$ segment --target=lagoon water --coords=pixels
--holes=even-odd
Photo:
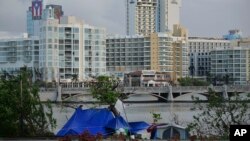
[[[185,126],[185,125],[193,120],[193,115],[197,114],[200,112],[198,111],[192,111],[191,109],[194,105],[194,103],[179,103],[181,102],[176,103],[172,102],[174,103],[126,103],[122,105],[124,106],[120,106],[119,111],[120,111],[122,116],[128,120],[129,122],[134,121],[144,121],[148,123],[152,123],[153,119],[152,116],[152,112],[161,114],[162,119],[158,122],[164,123],[168,123],[173,122],[174,117],[177,117],[175,121],[179,121],[178,122],[180,125]],[[54,133],[57,133],[63,126],[72,115],[76,109],[72,108],[73,107],[77,107],[80,105],[78,104],[72,104],[72,103],[67,106],[71,106],[71,107],[67,107],[64,105],[58,104],[53,106],[54,114],[55,119],[56,118],[57,122],[57,126],[55,130],[54,129]],[[98,107],[100,107],[98,105],[88,104],[80,104],[83,105],[83,109],[87,108]],[[101,106],[104,107],[108,107],[106,106]]]

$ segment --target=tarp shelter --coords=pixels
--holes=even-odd
[[[105,127],[111,129],[116,130],[121,128],[129,130],[130,129],[129,124],[122,118],[124,117],[118,116],[114,118],[109,121]]]
[[[96,135],[99,133],[103,135],[104,136],[106,136],[113,133],[121,128],[126,129],[134,133],[141,130],[145,129],[148,127],[146,123],[142,122],[128,123],[124,120],[122,116],[114,117],[113,113],[109,110],[107,108],[97,109],[87,109],[83,110],[79,107],[72,116],[63,127],[57,134],[57,136],[78,135],[82,134],[84,131],[88,131],[91,135]]]
[[[84,131],[88,131],[90,134],[95,135],[99,133],[105,136],[109,134],[106,130],[105,127],[106,124],[114,118],[112,112],[105,108],[101,109],[89,109],[83,110],[79,107],[80,108],[77,108],[75,112],[72,116],[64,126],[57,134],[57,136],[77,135],[79,135],[83,133]]]
[[[143,130],[147,129],[150,125],[148,123],[141,121],[143,122],[129,122],[129,127],[130,125],[131,131],[130,129],[131,134],[135,134]]]

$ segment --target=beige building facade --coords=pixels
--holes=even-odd
[[[117,72],[122,72],[127,73],[135,71],[148,70],[153,70],[159,72],[164,72],[168,73],[171,77],[172,81],[176,81],[180,77],[184,77],[188,75],[188,58],[187,35],[187,31],[182,27],[176,24],[175,29],[176,29],[173,33],[167,32],[169,33],[153,33],[149,36],[138,36],[140,35],[132,36],[124,36],[110,37],[106,40],[107,58],[107,71],[111,74]]]

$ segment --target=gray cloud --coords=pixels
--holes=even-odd
[[[250,0],[183,0],[183,4],[181,12],[181,18],[182,24],[186,26],[189,30],[191,36],[220,36],[227,33],[229,29],[238,29],[242,30],[244,36],[250,36],[250,31],[249,27],[250,23],[250,19],[248,15],[250,12],[249,5],[250,7]]]
[[[66,15],[74,15],[78,17],[81,17],[86,23],[107,28],[108,32],[111,33],[115,33],[124,34],[125,32],[125,5],[122,0],[73,0],[67,1],[63,0],[57,3],[63,4],[62,5]]]
[[[248,13],[250,13],[250,9],[246,6],[250,5],[250,0],[182,0],[181,17],[181,24],[188,28],[191,36],[217,36],[219,37],[227,33],[229,29],[234,29],[236,28],[242,30],[244,36],[250,36],[250,31],[249,27],[250,23],[250,19],[248,17]],[[125,34],[125,0],[47,0],[48,3],[62,4],[65,15],[73,15],[82,18],[87,24],[103,27],[105,27],[109,33]],[[14,33],[19,32],[25,32],[26,28],[26,11],[31,4],[31,0],[0,0],[0,31],[10,32]]]
[[[19,32],[25,32],[26,26],[26,11],[30,2],[29,0],[23,1],[25,0],[1,0],[0,3],[0,31],[10,32],[14,33]]]

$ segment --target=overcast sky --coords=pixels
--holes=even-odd
[[[220,37],[228,32],[229,29],[239,29],[243,32],[243,36],[250,37],[250,0],[182,0],[181,17],[181,24],[187,28],[188,28],[190,36],[219,37]],[[62,4],[65,15],[73,15],[82,18],[87,24],[98,26],[105,27],[109,33],[125,34],[125,0],[46,0],[50,3],[58,4]],[[0,0],[0,37],[8,36],[10,31],[12,35],[13,34],[25,32],[26,28],[26,12],[28,8],[31,4],[31,0]]]

